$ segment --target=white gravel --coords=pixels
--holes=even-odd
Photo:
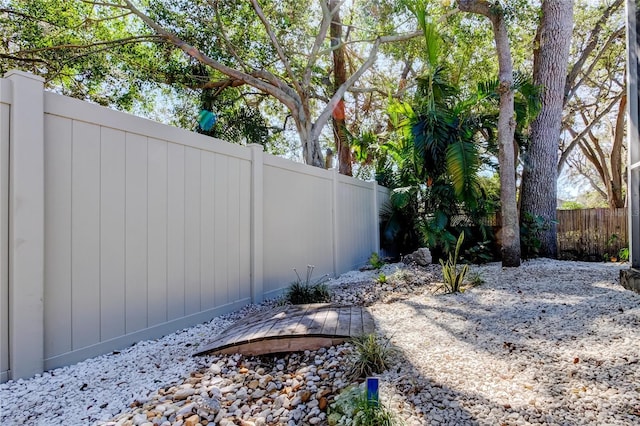
[[[519,268],[502,269],[499,264],[472,267],[472,272],[479,272],[487,282],[462,294],[435,296],[427,292],[390,303],[376,303],[371,307],[380,332],[392,337],[392,342],[400,351],[399,370],[387,372],[384,376],[394,392],[396,410],[404,411],[409,424],[445,424],[516,425],[538,424],[561,425],[640,425],[640,295],[625,290],[617,283],[621,265],[555,261],[540,259],[525,263]]]
[[[203,367],[204,358],[192,356],[199,343],[205,344],[235,321],[250,313],[266,308],[250,305],[235,313],[215,318],[210,322],[179,331],[156,340],[140,342],[123,350],[97,357],[69,366],[49,371],[28,380],[10,381],[0,385],[0,425],[40,425],[44,426],[63,425],[89,425],[99,420],[107,420],[128,409],[134,401],[145,402],[149,395],[161,387],[182,382],[191,372]]]
[[[389,337],[398,350],[393,368],[381,375],[383,398],[406,424],[495,425],[499,424],[618,425],[640,425],[640,295],[625,290],[617,284],[619,271],[628,265],[540,260],[529,261],[519,268],[502,269],[498,264],[472,267],[487,282],[457,295],[433,295],[439,266],[404,271],[400,265],[388,265],[383,269],[388,283],[373,283],[380,271],[350,272],[331,282],[337,300],[351,302],[363,301],[369,305],[380,333]],[[145,341],[121,351],[48,372],[29,380],[13,381],[0,385],[0,425],[86,425],[108,420],[145,402],[160,388],[181,383],[193,372],[208,367],[206,357],[190,357],[199,342],[206,343],[235,320],[268,306],[249,306],[240,311],[153,341]]]

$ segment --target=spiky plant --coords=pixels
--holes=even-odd
[[[440,263],[442,267],[443,279],[443,284],[441,287],[445,293],[455,293],[464,291],[462,287],[465,277],[469,269],[469,264],[464,264],[460,270],[458,270],[457,263],[460,248],[464,239],[464,233],[461,233],[458,238],[455,249],[454,254],[449,253],[447,263],[440,259]]]
[[[303,280],[300,276],[295,268],[294,269],[297,279],[291,283],[286,294],[286,300],[293,304],[303,304],[329,302],[331,299],[331,294],[325,282],[328,276],[326,275],[314,282],[312,281],[313,265],[308,265],[307,268],[306,278]]]
[[[393,350],[389,345],[390,343],[389,339],[383,342],[374,334],[366,334],[357,337],[352,340],[355,350],[355,358],[350,377],[354,380],[383,372],[389,367],[389,359]]]

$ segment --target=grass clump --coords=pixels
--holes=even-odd
[[[377,282],[381,284],[384,284],[388,282],[388,280],[387,276],[383,273],[381,272],[376,279],[376,283]]]
[[[465,277],[469,269],[469,265],[466,264],[459,270],[457,266],[457,261],[460,248],[464,239],[464,233],[461,233],[458,239],[453,256],[450,252],[446,263],[440,258],[440,263],[442,267],[443,283],[439,288],[443,289],[445,293],[454,293],[463,292],[464,290],[462,286]]]
[[[355,355],[351,375],[352,379],[364,378],[385,371],[389,365],[389,359],[393,350],[389,346],[390,341],[387,338],[384,343],[374,334],[366,334],[352,339],[352,343],[355,348]]]
[[[470,274],[468,280],[468,286],[471,287],[476,287],[481,285],[485,283],[485,281],[480,273],[476,272]]]
[[[328,420],[329,425],[377,426],[393,426],[398,424],[390,410],[381,403],[376,404],[374,401],[369,401],[367,397],[366,391],[357,387],[349,387],[336,397],[335,402],[331,405]]]
[[[325,282],[329,276],[325,275],[315,282],[311,279],[314,267],[314,266],[308,264],[305,280],[302,279],[295,268],[294,269],[297,279],[290,284],[286,294],[286,300],[293,304],[304,304],[329,302],[331,299],[331,294]]]

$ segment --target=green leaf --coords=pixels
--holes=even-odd
[[[477,172],[480,164],[478,152],[474,144],[470,142],[460,140],[451,144],[447,148],[446,154],[447,170],[451,179],[456,195],[461,199],[468,201],[476,196],[477,188]]]
[[[409,203],[411,201],[411,197],[412,187],[400,187],[402,188],[397,188],[393,190],[391,196],[391,200],[390,200],[394,207],[401,209],[406,207]]]
[[[438,230],[443,230],[446,226],[448,222],[448,218],[446,214],[442,211],[438,210],[435,214],[434,222],[434,227]]]

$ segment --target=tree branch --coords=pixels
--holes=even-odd
[[[583,176],[589,183],[594,190],[599,193],[599,194],[604,200],[608,200],[608,196],[605,190],[601,189],[596,182],[593,177],[584,170],[584,166],[574,160],[573,165],[575,167],[579,174]],[[581,146],[582,149],[582,143]]]
[[[318,53],[325,39],[331,23],[332,17],[331,11],[328,8],[326,0],[321,0],[320,3],[323,14],[319,31],[314,41],[314,44],[309,55],[308,60],[303,77],[303,86],[308,87],[310,83],[313,65],[314,65],[318,55]]]
[[[252,5],[264,27],[271,41],[272,45],[276,50],[281,61],[291,82],[301,98],[304,97],[304,92],[293,72],[289,61],[285,54],[283,49],[276,37],[269,22],[266,18],[262,9],[257,0],[251,0]]]
[[[225,31],[224,26],[220,17],[218,6],[218,0],[213,1],[209,0],[209,4],[210,3],[214,9],[214,13],[216,20],[216,22],[220,29],[220,34],[222,34],[223,39],[228,49],[231,54],[236,60],[241,67],[247,72],[250,68],[245,63],[239,56],[236,51],[233,45],[228,38]]]
[[[58,26],[56,24],[50,21],[45,20],[28,14],[11,9],[7,8],[0,8],[0,13],[6,13],[10,15],[13,15],[22,17],[35,22],[40,22],[54,26]]]
[[[25,54],[25,55],[49,51],[61,50],[65,49],[82,50],[88,49],[99,46],[106,46],[110,47],[114,45],[121,45],[128,44],[132,42],[153,41],[158,41],[161,37],[152,35],[146,35],[142,36],[133,36],[115,40],[102,41],[83,45],[72,44],[51,46],[42,48],[25,50],[13,53],[15,54]]]
[[[369,53],[369,56],[356,72],[352,74],[346,82],[338,88],[331,98],[329,102],[325,107],[316,121],[313,125],[312,132],[312,137],[318,137],[325,123],[326,123],[334,109],[345,93],[375,62],[377,58],[377,53],[380,45],[386,43],[403,41],[423,35],[421,31],[400,35],[379,37],[374,43]]]
[[[589,76],[597,64],[597,63],[604,53],[608,51],[609,47],[615,39],[624,35],[625,28],[623,27],[612,33],[603,46],[596,55],[590,65],[583,73],[584,76],[573,86],[569,86],[569,76],[565,88],[565,92],[564,105],[574,96],[578,89]],[[572,77],[572,85],[577,77],[581,70],[582,69],[578,69],[576,75]],[[584,59],[586,61],[587,57],[585,55]],[[584,61],[580,64],[584,66]],[[574,69],[571,70],[573,73]]]
[[[119,15],[110,16],[102,18],[97,19],[91,18],[86,18],[82,23],[75,27],[75,29],[80,28],[89,23],[94,23],[105,22],[111,20],[123,18],[132,14],[130,11],[129,12],[125,12]]]
[[[606,107],[606,108],[596,115],[586,128],[579,133],[573,139],[561,154],[557,168],[558,168],[558,175],[560,175],[570,153],[580,141],[583,138],[589,133],[595,124],[599,122],[600,119],[610,112],[613,107],[621,98],[622,94],[618,94]]]
[[[117,3],[102,2],[91,0],[80,0],[84,3],[89,4],[95,6],[100,6],[118,8],[131,10],[128,5],[125,4],[125,5]],[[124,1],[127,3],[130,3],[126,0]]]
[[[193,88],[202,89],[215,89],[213,88],[223,89],[229,87],[238,87],[247,84],[243,80],[231,79],[220,80],[216,81],[210,81],[197,85],[193,86]]]
[[[604,25],[608,20],[612,13],[616,10],[623,4],[623,0],[615,0],[604,12],[590,33],[587,45],[583,50],[580,56],[571,68],[570,72],[568,74],[565,86],[565,92],[564,103],[566,104],[577,88],[579,84],[573,87],[575,81],[588,57],[596,47],[599,40],[600,33]]]
[[[258,73],[269,77],[266,81],[225,65],[211,58],[162,27],[135,7],[130,0],[124,0],[128,8],[146,24],[162,37],[179,48],[189,56],[206,65],[234,79],[243,81],[260,90],[273,96],[280,101],[292,111],[297,111],[299,108],[300,98],[297,96],[293,96],[292,91],[283,90],[286,84],[269,73],[263,71]]]
[[[49,62],[43,59],[37,58],[28,58],[17,56],[16,56],[9,54],[0,53],[0,58],[11,60],[26,62],[40,63],[49,64]]]

